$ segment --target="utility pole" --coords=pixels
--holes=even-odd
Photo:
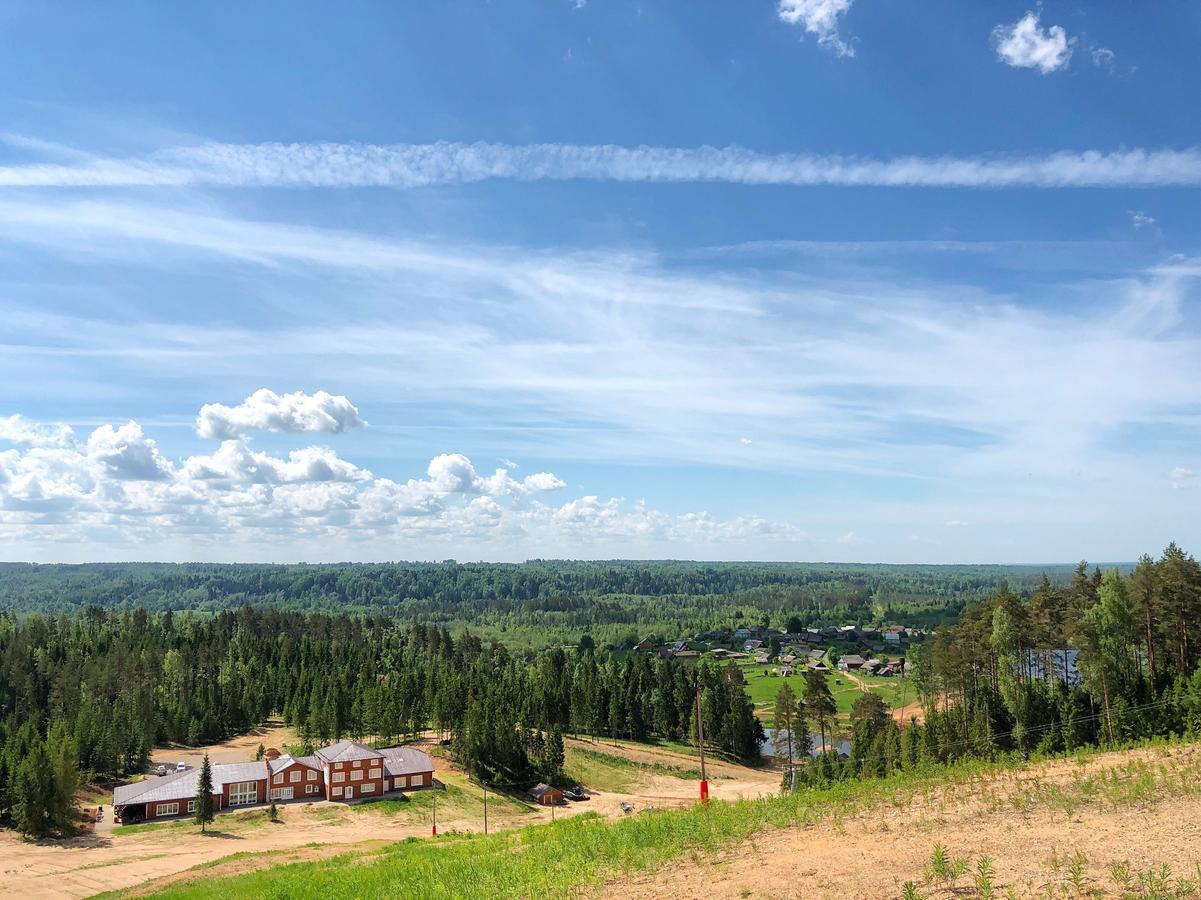
[[[701,686],[698,678],[696,700],[696,719],[701,772],[700,791],[700,801],[706,805],[708,801],[708,783],[706,773],[704,750],[703,722],[701,696]]]
[[[433,786],[433,801],[432,836],[437,837],[436,807],[437,788]]]
[[[481,782],[483,789],[484,815],[484,827],[485,835],[488,835],[488,796],[486,783]]]

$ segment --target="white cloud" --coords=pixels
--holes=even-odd
[[[87,455],[101,464],[110,476],[118,480],[141,481],[167,480],[173,477],[174,471],[172,464],[159,453],[154,440],[144,436],[140,425],[132,420],[118,428],[108,425],[99,426],[90,436],[87,443]]]
[[[1156,219],[1141,211],[1130,210],[1129,213],[1133,227],[1139,229],[1153,225]]]
[[[841,57],[854,57],[854,48],[841,39],[838,31],[840,20],[851,7],[853,0],[779,0],[777,14],[782,21],[794,25],[802,25],[806,32],[816,37],[819,43]]]
[[[525,181],[592,180],[627,182],[720,182],[750,185],[932,187],[1103,187],[1201,185],[1201,149],[1174,150],[1064,151],[1044,155],[914,156],[883,158],[758,153],[738,146],[686,148],[637,146],[548,144],[519,145],[438,143],[432,144],[209,144],[165,149],[143,158],[67,164],[0,165],[0,187],[176,186],[278,187],[283,188],[380,186],[398,188],[465,184],[497,179]],[[1043,56],[1049,66],[1056,58]]]
[[[1094,66],[1112,71],[1115,60],[1115,55],[1113,51],[1105,47],[1095,47],[1091,49],[1090,53]]]
[[[284,459],[253,450],[241,439],[224,440],[212,454],[187,457],[177,466],[165,459],[135,421],[116,428],[106,425],[94,430],[85,447],[33,447],[0,452],[0,535],[10,546],[72,543],[95,548],[108,557],[116,546],[138,559],[167,542],[184,540],[186,558],[240,553],[244,547],[272,545],[272,557],[295,558],[296,547],[331,547],[376,540],[382,548],[415,538],[426,542],[496,541],[502,556],[514,540],[535,547],[604,547],[633,539],[666,543],[766,541],[784,544],[808,539],[791,525],[755,518],[716,519],[704,512],[669,515],[614,498],[583,497],[552,506],[536,497],[566,487],[553,473],[541,472],[516,481],[505,468],[490,476],[479,476],[469,458],[459,453],[441,454],[430,460],[425,477],[401,483],[375,475],[318,446],[293,450]]]
[[[34,422],[19,414],[15,414],[7,417],[0,417],[0,441],[6,441],[10,443],[40,446],[60,447],[69,445],[73,440],[73,431],[69,426],[59,423],[49,424]]]
[[[290,433],[312,433],[316,432],[341,433],[367,425],[358,415],[358,411],[345,396],[335,396],[321,390],[311,395],[301,392],[278,394],[264,387],[256,391],[240,404],[232,407],[217,403],[204,404],[196,420],[196,430],[201,437],[227,439],[256,430],[266,430]]]
[[[1169,480],[1174,488],[1180,488],[1191,484],[1196,477],[1196,473],[1192,470],[1187,468],[1178,466],[1173,468],[1168,474]]]
[[[739,438],[739,443],[745,446],[750,446],[753,442],[750,438],[744,436]]]
[[[280,459],[263,452],[255,452],[242,440],[224,440],[214,455],[190,457],[184,465],[184,474],[192,479],[229,485],[250,484],[278,484],[328,482],[358,482],[370,480],[373,476],[370,472],[340,458],[329,448],[311,447],[290,451],[287,459]]]
[[[1039,13],[1027,12],[1019,21],[1011,25],[997,25],[991,33],[999,60],[1013,67],[1035,68],[1045,75],[1068,66],[1072,53],[1072,43],[1061,26],[1041,27]]]

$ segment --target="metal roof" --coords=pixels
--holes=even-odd
[[[392,747],[380,751],[384,758],[386,772],[391,776],[401,776],[428,772],[432,772],[434,768],[431,757],[423,751],[410,747]]]
[[[139,803],[190,799],[197,796],[201,769],[193,768],[184,772],[157,778],[150,778],[128,785],[118,786],[114,791],[114,806],[122,806],[134,802]],[[214,794],[219,793],[225,784],[240,782],[265,780],[268,776],[266,762],[253,762],[211,765]]]
[[[344,740],[330,746],[316,750],[316,755],[322,760],[333,762],[352,760],[373,759],[379,758],[382,754],[358,742]]]

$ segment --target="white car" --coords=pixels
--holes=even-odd
[[[183,761],[177,763],[175,770],[177,773],[182,772],[188,769],[188,765]]]
[[[167,769],[165,765],[161,764],[157,766],[156,773],[159,776],[165,776],[167,773]]]

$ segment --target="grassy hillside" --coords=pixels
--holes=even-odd
[[[1015,763],[964,763],[951,768],[902,773],[880,781],[855,781],[784,797],[709,804],[684,811],[647,812],[610,821],[589,814],[491,836],[448,835],[434,840],[412,839],[381,849],[268,868],[221,879],[219,865],[196,878],[167,885],[156,896],[179,898],[280,897],[299,898],[418,897],[473,898],[565,896],[689,859],[691,869],[723,850],[774,833],[796,833],[798,828],[833,826],[836,834],[855,816],[868,821],[887,819],[913,807],[937,811],[970,795],[983,816],[993,812],[1069,823],[1089,808],[1119,813],[1159,802],[1201,796],[1201,755],[1194,746],[1155,744],[1127,756],[1109,755],[1104,766],[1094,765],[1100,754],[1082,754],[1043,773],[1028,764],[1018,778]],[[950,882],[957,860],[950,858],[947,869],[929,875]],[[1163,893],[1145,896],[1191,896],[1186,893]],[[931,847],[943,829],[934,829]]]

